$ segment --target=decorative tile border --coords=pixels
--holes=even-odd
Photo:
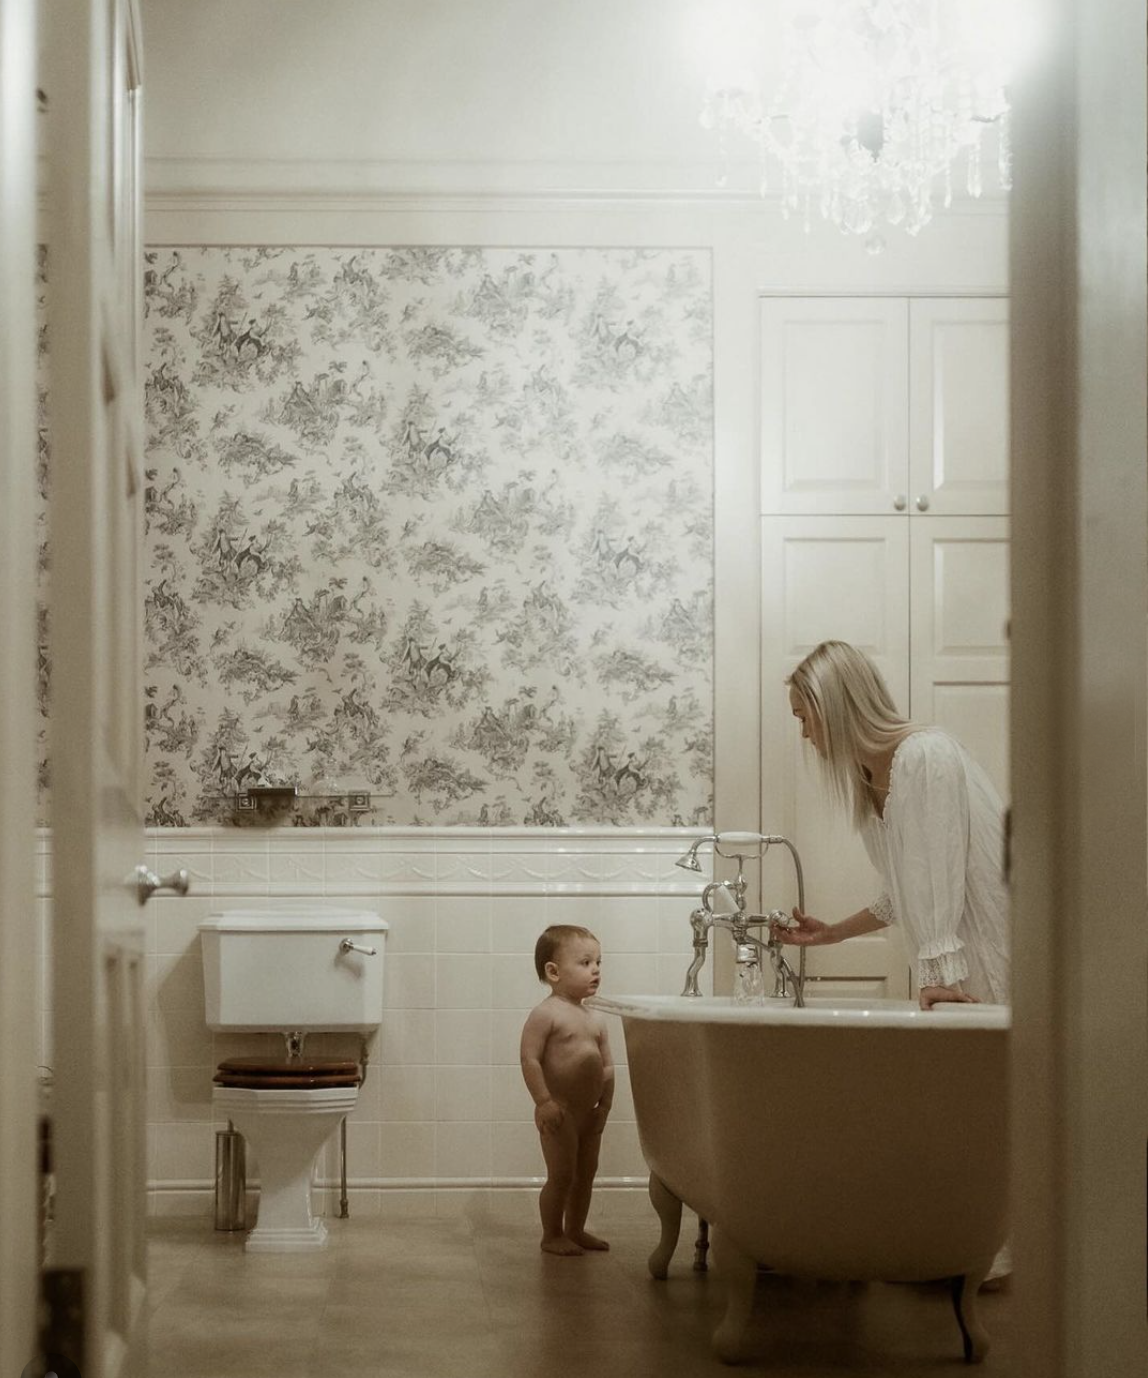
[[[686,829],[541,829],[391,828],[272,830],[260,835],[249,829],[193,827],[149,829],[145,849],[152,868],[165,875],[180,867],[189,870],[193,894],[240,897],[375,895],[698,895],[702,881],[673,865],[700,832]],[[51,843],[49,830],[41,829],[37,846],[38,894],[50,895]]]

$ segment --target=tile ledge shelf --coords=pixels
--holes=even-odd
[[[149,828],[144,831],[149,840],[182,839],[291,838],[294,843],[306,838],[328,841],[358,839],[409,841],[513,842],[532,841],[561,843],[565,841],[607,841],[630,842],[643,839],[677,844],[681,840],[710,835],[701,827],[638,827],[576,826],[557,828],[526,826],[495,828],[456,826],[417,827],[393,825],[369,825],[346,827],[294,827],[240,828],[212,825],[177,828]]]
[[[253,851],[252,840],[290,839],[293,844],[302,844],[306,838],[316,841],[350,840],[401,841],[515,842],[530,841],[560,844],[567,842],[605,842],[630,843],[644,839],[673,845],[710,834],[702,827],[577,826],[554,828],[526,826],[493,828],[459,826],[425,827],[370,825],[346,827],[236,827],[213,825],[199,825],[184,827],[149,827],[144,830],[145,839],[152,842],[216,841],[235,840],[245,844],[241,849]],[[40,842],[50,842],[52,829],[40,825],[35,831]]]
[[[353,897],[366,901],[393,899],[464,897],[498,898],[562,896],[617,897],[656,897],[688,900],[701,894],[698,883],[675,884],[654,880],[621,883],[608,881],[560,882],[541,879],[534,881],[475,881],[471,882],[397,881],[298,882],[219,881],[196,889],[193,880],[192,897],[218,899],[229,897],[256,898],[270,901],[289,898],[324,898]]]

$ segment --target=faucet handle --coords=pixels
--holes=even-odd
[[[741,914],[741,907],[738,903],[736,898],[726,882],[715,881],[707,884],[702,895],[702,906],[706,912],[716,917],[723,917]],[[719,900],[722,908],[715,908],[713,902],[716,896]]]

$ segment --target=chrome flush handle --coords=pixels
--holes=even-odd
[[[365,955],[373,956],[378,954],[376,948],[357,944],[348,938],[343,938],[339,945],[339,951],[342,953],[356,952]]]
[[[183,896],[188,894],[190,886],[189,872],[183,868],[178,869],[169,876],[162,878],[158,876],[145,865],[141,863],[134,871],[139,903],[143,905],[158,891],[170,892]]]

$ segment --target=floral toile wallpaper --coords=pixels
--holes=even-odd
[[[169,826],[232,818],[234,795],[257,783],[290,783],[330,804],[296,821],[498,825],[709,824],[712,807],[712,345],[709,253],[694,250],[221,248],[149,250],[146,265],[147,558],[145,671],[150,823]],[[351,790],[369,794],[370,809],[352,817],[343,806]]]

